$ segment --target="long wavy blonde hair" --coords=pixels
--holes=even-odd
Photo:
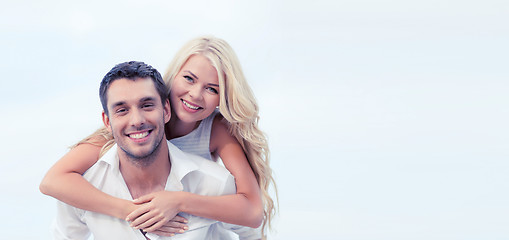
[[[163,78],[170,91],[174,79],[182,67],[189,58],[194,55],[201,55],[207,58],[218,73],[220,98],[219,107],[220,112],[229,124],[229,128],[230,134],[236,138],[242,147],[247,157],[249,163],[255,175],[261,191],[264,208],[264,218],[262,226],[262,235],[265,239],[265,230],[267,226],[270,228],[272,220],[276,212],[277,198],[277,188],[272,173],[269,162],[270,153],[266,136],[258,127],[259,115],[259,108],[253,93],[244,76],[238,58],[229,44],[225,40],[210,36],[206,36],[193,39],[183,46],[178,52],[170,64]],[[101,151],[101,155],[105,153],[114,143],[112,135],[103,127],[78,143],[79,144],[85,142],[101,146],[106,141]],[[276,198],[276,202],[272,199],[269,193],[269,187],[272,185]]]
[[[200,55],[206,57],[218,73],[220,102],[219,103],[219,110],[223,117],[228,121],[230,134],[236,138],[241,145],[246,155],[250,165],[255,175],[261,190],[264,207],[264,218],[262,229],[264,230],[266,226],[270,226],[276,211],[275,202],[271,197],[269,193],[269,188],[271,184],[277,199],[277,190],[270,166],[269,161],[270,152],[265,134],[258,128],[259,114],[259,108],[253,93],[244,76],[238,58],[229,44],[225,40],[210,36],[205,36],[193,39],[183,46],[177,53],[172,62],[171,62],[163,79],[171,91],[171,87],[175,77],[187,60],[194,55]]]

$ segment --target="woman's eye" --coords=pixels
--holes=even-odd
[[[183,77],[187,80],[186,81],[190,82],[194,82],[194,79],[191,77],[186,75]]]
[[[214,88],[210,87],[207,87],[207,90],[212,93],[217,94],[218,94],[218,90]]]

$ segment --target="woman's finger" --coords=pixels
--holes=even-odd
[[[142,228],[141,225],[148,221],[148,220],[153,218],[156,217],[156,214],[152,212],[148,211],[150,212],[147,212],[133,220],[132,221],[130,225],[135,228],[139,229]]]
[[[174,227],[165,225],[161,227],[155,230],[154,229],[154,233],[158,231],[160,231],[168,233],[183,233],[190,228],[186,227],[188,226],[182,227]]]
[[[169,221],[173,221],[183,223],[188,223],[188,220],[185,218],[181,216],[177,215],[171,220]]]
[[[135,204],[139,204],[147,202],[150,202],[154,197],[154,195],[152,194],[148,194],[146,195],[145,195],[133,200],[133,201]]]
[[[143,205],[132,212],[126,217],[126,221],[133,221],[135,220],[144,214],[150,211],[150,206],[146,205]]]
[[[153,225],[162,220],[164,217],[160,215],[156,215],[156,216],[147,219],[144,222],[135,226],[134,227],[138,229],[142,229],[147,232],[151,232],[146,230],[151,227]],[[142,216],[143,217],[146,215]]]
[[[151,219],[146,223],[150,223],[152,219],[153,221],[154,219],[153,224],[149,225],[147,224],[148,227],[144,228],[143,230],[147,232],[152,232],[158,229],[164,225],[166,222],[167,224],[167,219],[162,216],[159,217],[161,218],[155,218]]]

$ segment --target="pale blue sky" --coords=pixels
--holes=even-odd
[[[55,200],[39,193],[38,185],[45,171],[66,152],[68,147],[101,125],[98,86],[101,78],[115,64],[129,60],[145,61],[164,72],[172,56],[183,43],[199,35],[210,34],[226,39],[237,52],[246,76],[260,104],[261,126],[269,137],[272,156],[271,161],[280,193],[280,213],[269,239],[334,239],[357,240],[436,239],[509,239],[509,107],[509,2],[500,0],[468,1],[374,1],[227,1],[133,1],[28,1],[5,2],[0,10],[0,59],[2,116],[0,122],[3,126],[1,184],[2,238],[50,239],[49,228],[55,213]]]

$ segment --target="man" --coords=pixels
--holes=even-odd
[[[141,62],[126,62],[116,66],[108,72],[101,82],[100,95],[103,111],[103,122],[112,133],[116,143],[104,156],[83,175],[91,184],[104,192],[117,197],[131,200],[149,193],[163,190],[176,191],[186,191],[204,195],[214,195],[235,194],[235,186],[233,176],[224,168],[212,162],[197,156],[186,154],[165,139],[164,124],[169,121],[171,113],[165,84],[157,70]],[[143,232],[130,227],[129,223],[123,220],[98,213],[82,210],[63,203],[59,201],[57,218],[53,231],[56,239],[87,239],[91,233],[95,239],[165,239],[169,238]],[[185,233],[176,235],[170,239],[228,239],[232,236],[224,228],[239,229],[232,225],[220,223],[213,220],[185,214],[190,229]]]

